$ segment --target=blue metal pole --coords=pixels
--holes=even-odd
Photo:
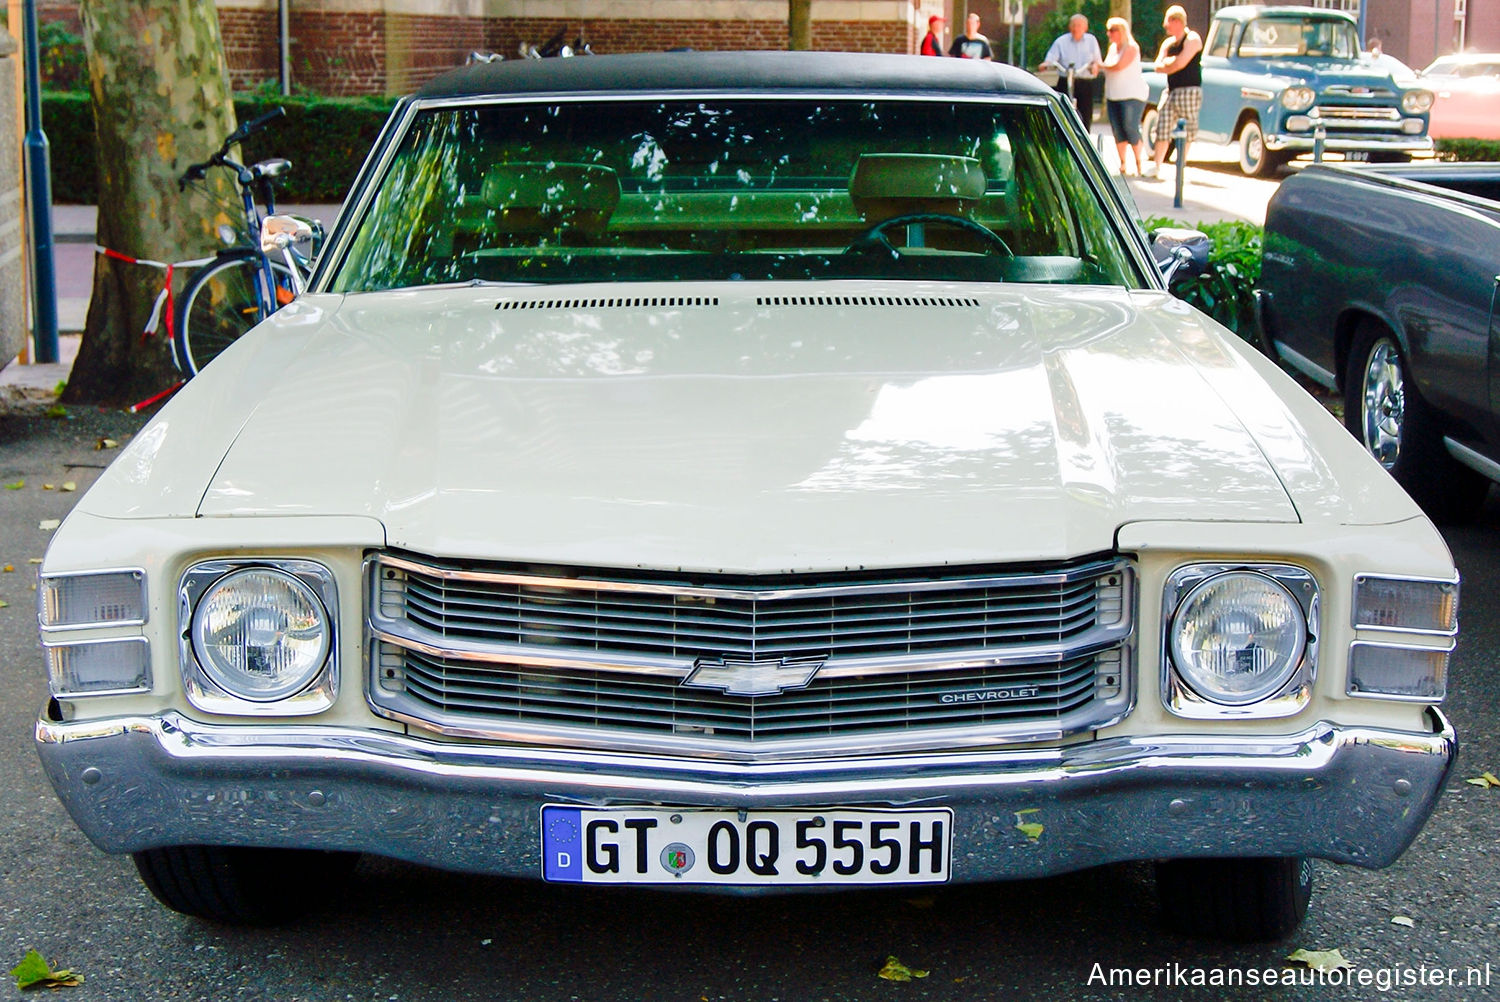
[[[41,364],[59,361],[58,328],[48,142],[43,130],[40,95],[39,47],[35,0],[24,0],[24,46],[25,52],[26,124],[25,145],[33,257],[33,331],[35,360]]]
[[[1179,118],[1171,133],[1176,155],[1175,189],[1173,205],[1175,209],[1183,209],[1183,204],[1185,176],[1185,159],[1187,127],[1186,118]]]

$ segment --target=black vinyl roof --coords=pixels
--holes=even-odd
[[[598,93],[734,91],[935,92],[974,95],[1004,93],[1051,94],[1051,89],[1027,72],[1004,64],[964,59],[834,52],[783,51],[675,52],[522,59],[479,63],[452,70],[430,81],[417,92],[418,98],[540,93]]]

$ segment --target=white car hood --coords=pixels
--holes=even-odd
[[[470,288],[315,298],[302,313],[301,348],[267,387],[213,474],[198,509],[199,516],[368,515],[384,523],[390,545],[441,556],[753,572],[1047,559],[1111,549],[1120,524],[1145,519],[1295,522],[1299,515],[1264,449],[1224,397],[1224,379],[1245,381],[1247,367],[1195,313],[1165,295],[1072,287],[878,287],[824,283],[815,287],[755,285],[626,290],[617,285],[562,290]],[[1275,395],[1265,390],[1276,428],[1289,428]]]

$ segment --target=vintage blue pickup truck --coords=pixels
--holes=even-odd
[[[1433,149],[1427,133],[1433,94],[1412,81],[1400,82],[1361,53],[1356,21],[1347,13],[1310,7],[1245,5],[1222,8],[1215,16],[1204,41],[1202,64],[1203,77],[1199,140],[1235,146],[1240,169],[1249,176],[1269,176],[1297,154],[1313,152],[1318,127],[1325,129],[1325,150],[1345,153],[1356,159],[1405,160]],[[1161,74],[1147,73],[1152,92],[1146,115],[1149,126],[1166,82]]]

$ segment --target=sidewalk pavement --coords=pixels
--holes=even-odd
[[[94,206],[58,205],[53,207],[54,253],[58,286],[59,362],[46,364],[26,364],[15,360],[0,369],[0,415],[14,410],[41,410],[55,403],[56,388],[68,378],[85,323],[92,286],[96,213]],[[1276,182],[1244,178],[1236,169],[1196,160],[1186,168],[1183,208],[1173,208],[1176,179],[1175,167],[1166,167],[1160,180],[1148,181],[1133,176],[1124,180],[1142,218],[1164,216],[1188,224],[1236,218],[1263,223],[1266,204],[1276,187]],[[287,206],[280,207],[286,212],[316,218],[331,227],[340,205]],[[1110,171],[1118,171],[1116,148],[1105,126],[1095,125],[1094,139]]]

